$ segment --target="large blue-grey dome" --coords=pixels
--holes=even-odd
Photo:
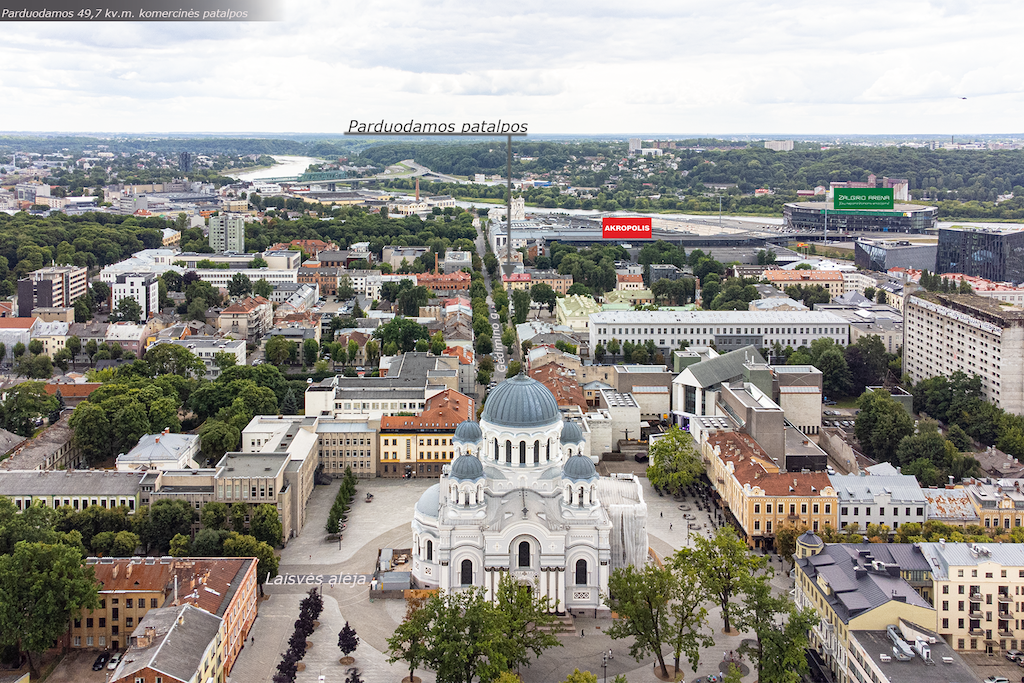
[[[452,479],[472,481],[483,477],[483,467],[481,462],[475,455],[463,454],[455,459],[451,466],[450,475]]]
[[[493,389],[487,397],[481,418],[494,425],[517,428],[548,425],[562,418],[556,400],[551,391],[538,381],[521,373],[516,376],[501,383]]]
[[[582,455],[574,455],[567,459],[563,467],[563,477],[572,481],[589,480],[598,477],[596,469],[591,459]]]
[[[563,425],[560,441],[564,444],[577,444],[584,441],[582,430],[575,422],[567,421]]]
[[[478,423],[470,419],[459,424],[454,432],[453,441],[465,443],[479,443],[482,439],[482,432]]]

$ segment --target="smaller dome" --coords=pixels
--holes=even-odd
[[[598,477],[596,469],[590,458],[582,455],[573,455],[567,459],[563,467],[563,478],[574,481],[594,479]]]
[[[471,420],[466,420],[458,425],[454,433],[453,440],[464,443],[479,443],[482,439],[482,432],[478,423]]]
[[[440,488],[439,484],[434,484],[423,493],[416,505],[416,511],[430,517],[437,517],[440,503]]]
[[[469,481],[478,479],[483,477],[483,467],[481,462],[476,456],[469,454],[463,454],[455,459],[451,466],[450,475],[452,479]]]
[[[582,430],[575,422],[567,421],[563,425],[560,441],[564,444],[576,444],[584,441]]]
[[[807,530],[799,537],[798,542],[799,543],[810,548],[818,548],[823,547],[823,540],[811,531]]]

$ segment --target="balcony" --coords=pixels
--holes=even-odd
[[[998,594],[997,598],[999,603],[1004,604],[1011,604],[1014,602],[1013,597],[1006,594]]]
[[[980,592],[972,592],[969,596],[969,600],[976,602],[982,602],[983,598]]]
[[[984,618],[984,616],[980,609],[974,608],[973,605],[969,613],[969,617],[972,619],[979,620]]]
[[[786,519],[791,521],[795,521],[801,519],[800,515],[793,513],[795,514],[791,514],[787,515]]]
[[[1007,629],[998,629],[998,635],[1003,638],[1014,638],[1014,631]]]
[[[969,635],[977,637],[983,637],[985,634],[985,630],[978,628],[973,628],[969,630]]]

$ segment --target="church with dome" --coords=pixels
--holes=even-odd
[[[601,596],[607,593],[609,576],[614,569],[629,565],[644,566],[648,551],[646,523],[647,508],[639,480],[634,475],[598,476],[594,461],[585,454],[584,434],[576,423],[564,420],[552,393],[538,381],[521,374],[499,384],[489,393],[479,423],[469,420],[458,425],[453,440],[456,457],[416,504],[413,522],[413,579],[416,587],[455,590],[465,587],[482,587],[489,598],[494,599],[502,572],[533,586],[534,591],[549,598],[553,611],[589,614],[608,612]]]

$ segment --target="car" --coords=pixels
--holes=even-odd
[[[124,654],[120,653],[115,653],[110,659],[107,665],[107,670],[112,670],[116,669],[118,664],[121,660]]]
[[[107,662],[109,658],[109,653],[104,651],[100,653],[94,662],[92,669],[94,671],[99,671],[103,669]]]
[[[688,528],[694,530],[698,530],[702,529],[702,525],[698,523],[690,523]]]
[[[1000,676],[991,676],[985,679],[984,678],[984,683],[1009,683],[1009,681],[1006,677]]]
[[[1019,650],[1013,649],[1009,650],[1004,654],[1005,658],[1011,661],[1017,662],[1023,653]]]

